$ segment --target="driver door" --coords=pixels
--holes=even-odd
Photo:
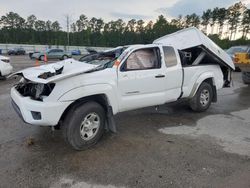
[[[120,68],[118,72],[118,85],[120,105],[119,108],[120,111],[124,111],[151,106],[158,105],[164,103],[166,86],[166,71],[165,66],[162,66],[160,50],[157,46],[152,48],[144,48],[133,51],[123,63]]]

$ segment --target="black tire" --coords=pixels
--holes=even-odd
[[[4,75],[3,77],[0,71],[0,80],[6,80],[6,77]]]
[[[235,72],[241,72],[241,69],[239,67],[235,67]]]
[[[191,100],[190,102],[190,106],[193,111],[198,112],[203,112],[207,110],[210,106],[213,98],[213,90],[211,84],[207,83],[208,82],[203,82],[200,86],[195,95]]]
[[[39,58],[40,61],[44,61],[44,55],[41,55]]]
[[[244,84],[246,84],[250,85],[250,72],[242,72],[242,79]]]
[[[69,57],[67,55],[63,55],[61,59],[64,60],[68,59]]]
[[[85,150],[96,144],[100,139],[102,136],[104,132],[105,126],[105,112],[102,106],[99,104],[95,102],[88,102],[76,107],[72,107],[68,114],[67,114],[62,126],[63,135],[67,143],[71,145],[75,150]],[[86,125],[82,123],[88,118],[90,114],[94,114],[98,116],[99,120],[99,127],[100,128],[96,129],[96,132],[92,131],[95,129],[90,130],[95,133],[93,133],[93,137],[88,137],[90,138],[84,137],[88,134],[86,133],[81,133],[81,129],[84,130],[84,126]],[[91,127],[93,125],[91,124],[90,124]],[[89,125],[89,121],[88,124]]]
[[[0,76],[0,80],[6,80],[7,78],[3,76]]]

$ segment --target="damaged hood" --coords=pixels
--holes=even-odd
[[[92,70],[99,66],[97,65],[93,65],[71,59],[66,59],[68,60],[61,61],[59,62],[41,66],[28,68],[21,71],[19,71],[9,76],[19,75],[29,80],[34,82],[46,84],[52,82],[60,80],[78,75]]]

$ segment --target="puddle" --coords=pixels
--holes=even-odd
[[[166,134],[180,135],[184,135],[197,138],[202,136],[207,135],[213,138],[218,144],[222,146],[225,151],[227,152],[250,156],[250,146],[249,141],[250,129],[250,107],[249,109],[235,112],[231,113],[231,115],[214,115],[208,116],[203,118],[198,121],[196,126],[186,126],[170,127],[159,129],[160,132]]]

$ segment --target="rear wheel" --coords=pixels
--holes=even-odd
[[[62,58],[62,60],[64,60],[68,59],[68,56],[64,55]]]
[[[39,59],[40,61],[44,61],[45,57],[44,59],[44,55],[40,56]]]
[[[75,149],[78,150],[84,150],[94,145],[99,141],[102,136],[104,132],[105,124],[105,112],[102,106],[99,104],[95,102],[87,102],[80,106],[71,109],[71,110],[67,115],[62,127],[64,136],[66,141]]]
[[[205,82],[203,82],[200,86],[195,95],[191,100],[190,102],[190,106],[193,111],[200,112],[206,111],[210,106],[213,98],[213,92],[212,87],[209,83]]]

